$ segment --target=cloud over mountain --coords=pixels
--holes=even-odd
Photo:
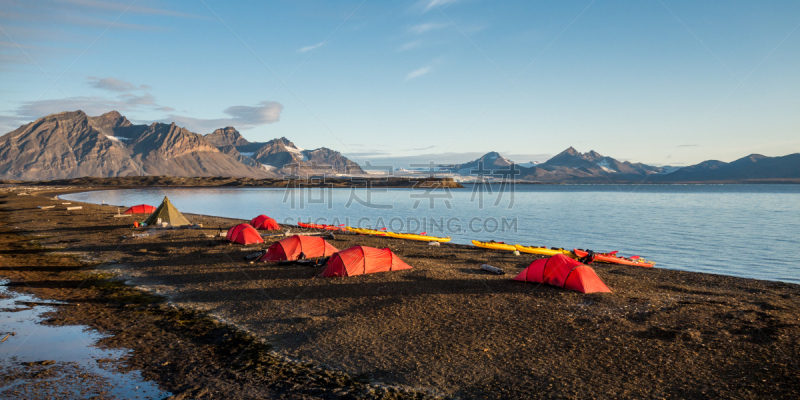
[[[99,78],[92,76],[88,77],[90,87],[91,86],[100,89],[117,92],[128,92],[140,89],[148,89],[151,87],[147,85],[138,85],[138,86],[128,82],[114,78]]]
[[[278,122],[283,108],[282,104],[272,101],[265,100],[254,106],[237,105],[226,108],[223,112],[231,117],[227,118],[215,118],[209,119],[197,118],[175,114],[171,114],[162,122],[175,122],[196,132],[210,132],[221,126],[233,126],[239,129],[246,129],[262,125]]]

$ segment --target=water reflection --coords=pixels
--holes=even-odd
[[[115,371],[115,365],[127,351],[100,349],[94,345],[104,336],[85,326],[51,326],[41,324],[43,314],[56,310],[51,306],[30,304],[24,302],[42,302],[33,296],[16,293],[0,285],[0,341],[0,361],[0,399],[43,398],[91,398],[95,396],[114,399],[161,399],[171,394],[161,390],[154,383],[143,380],[138,372],[122,373]]]

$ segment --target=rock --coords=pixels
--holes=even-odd
[[[55,360],[44,360],[40,361],[30,362],[25,362],[21,363],[21,364],[29,367],[39,365],[46,366],[55,364]]]

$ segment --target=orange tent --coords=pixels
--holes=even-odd
[[[256,229],[261,230],[277,230],[281,229],[277,222],[272,218],[265,215],[259,215],[251,220],[250,224]]]
[[[525,269],[513,279],[519,281],[544,283],[584,293],[605,292],[612,292],[596,274],[592,268],[562,254],[559,254],[548,258],[538,259],[534,261]]]
[[[229,229],[226,235],[226,239],[232,242],[239,243],[244,245],[262,243],[264,242],[257,230],[248,224],[242,223]]]
[[[259,261],[291,261],[298,260],[301,252],[306,259],[330,256],[339,250],[327,242],[321,237],[316,237],[295,235],[288,238],[286,238],[272,244],[264,255],[259,258]]]
[[[151,214],[156,211],[156,207],[149,205],[145,204],[136,205],[131,207],[126,210],[123,214]]]
[[[320,276],[325,277],[342,277],[381,272],[393,271],[413,268],[404,262],[388,248],[381,249],[363,246],[355,246],[350,248],[340,251],[332,255]]]

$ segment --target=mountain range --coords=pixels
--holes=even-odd
[[[223,127],[203,136],[173,124],[158,123],[135,125],[115,111],[93,118],[81,111],[52,114],[25,125],[0,137],[0,180],[46,180],[85,177],[109,177],[165,175],[179,177],[204,177],[279,178],[288,176],[339,175],[364,175],[361,167],[338,152],[324,147],[311,150],[302,149],[285,137],[263,142],[249,142],[234,127]],[[515,179],[537,182],[558,183],[614,183],[743,182],[760,181],[800,182],[800,153],[779,157],[770,157],[754,154],[729,163],[713,160],[682,168],[653,166],[616,160],[593,151],[582,153],[570,147],[545,162],[516,163],[495,152],[490,152],[475,160],[465,163],[438,167],[438,172],[458,176],[486,175],[515,167]]]
[[[577,152],[572,146],[543,163],[527,167],[521,166],[520,178],[526,180],[551,182],[556,181],[560,182],[577,181],[612,181],[616,182],[625,181],[640,181],[647,176],[667,173],[669,169],[662,167],[657,167],[639,163],[622,162],[610,157],[604,156],[592,150],[586,153]]]
[[[690,183],[715,182],[725,183],[742,182],[785,182],[800,183],[800,153],[777,157],[769,157],[757,154],[750,155],[729,163],[715,160],[711,160],[687,167],[654,166],[638,163],[622,162],[611,157],[604,156],[594,151],[582,153],[570,147],[543,163],[515,163],[496,152],[490,152],[479,158],[468,163],[446,166],[441,169],[453,174],[477,176],[482,168],[487,175],[491,169],[497,178],[514,163],[514,179],[534,182],[557,183]]]
[[[324,147],[313,150],[307,150],[300,148],[284,137],[266,142],[249,142],[236,130],[232,127],[225,127],[205,136],[206,140],[216,146],[220,151],[233,157],[245,164],[259,167],[283,175],[298,174],[302,175],[327,173],[340,174],[363,174],[364,172],[358,164],[344,157],[338,152]]]
[[[562,152],[543,163],[517,163],[504,157],[496,152],[490,152],[479,158],[468,163],[445,166],[441,169],[461,175],[478,175],[482,169],[486,175],[492,169],[496,173],[503,170],[509,170],[509,166],[515,164],[515,178],[532,181],[559,182],[614,178],[615,181],[640,178],[651,174],[659,174],[666,173],[669,169],[662,167],[655,167],[639,163],[621,162],[613,158],[603,156],[596,152],[580,153],[571,146]]]
[[[137,126],[115,111],[93,118],[80,111],[52,114],[25,125],[0,137],[0,179],[17,180],[47,180],[88,176],[103,177],[159,175],[182,176],[215,176],[261,178],[273,178],[285,175],[291,170],[295,174],[346,173],[363,173],[356,164],[331,149],[302,150],[284,138],[264,143],[250,143],[231,127],[223,128],[204,136],[172,124],[156,123]]]

